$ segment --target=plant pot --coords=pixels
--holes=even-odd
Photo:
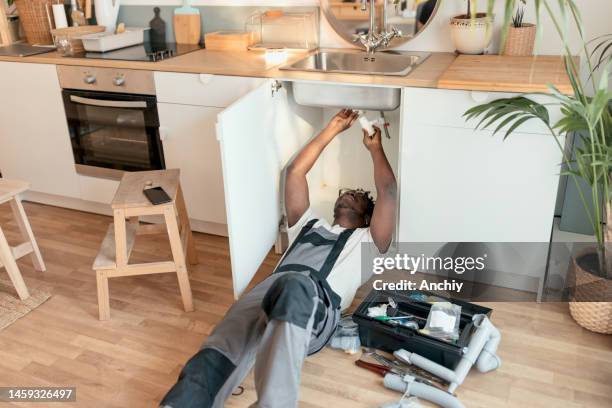
[[[474,19],[467,15],[461,15],[453,17],[450,20],[451,34],[456,50],[460,53],[465,54],[483,54],[485,50],[489,45],[491,41],[493,32],[493,25],[492,27],[493,16],[489,16],[485,13],[477,13]]]
[[[597,333],[612,334],[612,302],[601,300],[608,300],[612,298],[612,280],[599,276],[595,272],[599,272],[599,264],[597,260],[597,255],[596,250],[592,249],[583,252],[572,258],[572,265],[570,269],[570,278],[571,292],[569,305],[570,313],[574,320],[581,326],[586,329]]]
[[[520,27],[510,26],[507,35],[505,46],[502,55],[515,56],[532,56],[533,52],[536,34],[536,26],[533,24],[527,23]]]

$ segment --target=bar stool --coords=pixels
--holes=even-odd
[[[177,274],[179,287],[185,311],[194,311],[192,295],[186,263],[197,264],[197,260],[192,233],[179,180],[180,173],[178,169],[167,170],[134,172],[126,172],[122,178],[119,186],[111,205],[113,210],[114,222],[110,224],[99,253],[92,268],[96,271],[99,313],[99,320],[108,320],[110,316],[108,278],[173,272]],[[142,235],[158,233],[167,231],[173,259],[169,261],[129,264],[129,259],[137,234]],[[162,187],[171,199],[171,202],[159,205],[152,205],[143,193],[144,188]],[[162,215],[165,224],[156,224],[140,225],[139,216]]]
[[[22,300],[26,299],[30,296],[16,261],[26,255],[31,254],[32,263],[35,269],[44,272],[46,268],[26,214],[22,205],[19,195],[28,190],[30,186],[28,182],[16,180],[0,179],[0,204],[9,202],[15,219],[25,242],[14,247],[9,245],[1,227],[0,228],[0,266],[5,268],[15,288],[18,295]]]

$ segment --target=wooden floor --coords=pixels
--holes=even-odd
[[[190,272],[196,312],[183,313],[175,276],[170,274],[116,279],[110,281],[111,321],[101,322],[97,319],[95,276],[90,268],[111,218],[36,204],[25,203],[48,269],[45,273],[35,272],[28,257],[19,263],[28,287],[45,287],[53,294],[50,300],[0,333],[0,386],[76,386],[78,402],[62,405],[68,407],[155,407],[177,376],[183,363],[194,353],[233,300],[227,238],[194,234],[201,263]],[[487,374],[472,372],[457,392],[466,407],[612,407],[612,336],[597,335],[581,329],[570,319],[566,304],[497,303],[488,305],[494,308],[493,320],[503,333],[500,354],[504,364],[498,371]],[[381,378],[352,364],[355,358],[333,350],[328,349],[306,360],[302,378],[301,407],[375,407],[400,396],[383,388]],[[165,239],[147,236],[138,241],[132,257],[142,260],[169,259],[170,251]],[[228,400],[228,407],[247,407],[255,398],[253,380],[250,376],[245,383],[246,393]],[[9,241],[18,240],[18,230],[8,207],[0,205],[0,223],[6,228]],[[262,277],[272,269],[278,257],[271,254],[257,277]],[[40,408],[43,404],[18,404],[14,406]]]

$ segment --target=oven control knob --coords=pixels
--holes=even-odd
[[[85,76],[84,81],[87,84],[95,84],[96,82],[96,77],[93,75],[90,74]]]
[[[113,78],[113,82],[115,86],[123,86],[125,83],[125,78],[122,76],[117,76]]]

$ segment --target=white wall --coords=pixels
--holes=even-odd
[[[450,52],[454,51],[450,35],[449,21],[452,16],[463,13],[465,8],[465,0],[442,0],[436,15],[425,31],[413,40],[398,49],[416,51],[431,51]],[[575,0],[583,16],[585,31],[585,38],[590,39],[606,33],[612,33],[612,0]],[[542,10],[542,24],[541,36],[538,40],[537,47],[538,53],[542,55],[556,55],[562,53],[562,43],[552,23],[545,10]],[[353,45],[345,41],[335,33],[324,17],[321,17],[321,47],[348,47]],[[496,0],[494,11],[496,17],[495,26],[496,35],[492,42],[490,52],[494,53],[498,51],[499,37],[504,11],[504,0]],[[535,23],[536,19],[532,0],[528,5],[528,10],[526,14],[526,21]],[[574,53],[578,51],[579,37],[576,30],[570,30]],[[479,11],[486,11],[487,0],[478,0]],[[548,0],[554,7],[555,11],[558,11],[556,0]]]
[[[440,0],[441,4],[435,17],[423,33],[399,49],[412,50],[450,52],[454,51],[450,36],[449,19],[453,16],[464,12],[465,0]],[[585,30],[585,38],[590,39],[600,35],[612,32],[612,0],[575,0],[583,15]],[[320,4],[318,0],[192,0],[193,5],[253,6],[268,6],[272,7],[293,6],[311,6]],[[543,9],[542,27],[541,36],[537,45],[538,53],[542,55],[554,55],[562,53],[562,43],[545,11]],[[321,47],[350,47],[354,45],[344,41],[333,30],[325,19],[321,17]],[[503,10],[504,0],[496,0],[494,11],[497,17],[495,27],[497,34],[492,43],[491,52],[497,52],[499,40],[499,32],[503,16]],[[180,5],[182,0],[121,0],[122,5]],[[535,14],[533,8],[533,1],[528,1],[528,11],[525,19],[530,22],[535,22]],[[576,51],[579,38],[575,30],[572,30],[572,42]],[[478,0],[479,11],[486,11],[487,0]],[[546,0],[557,10],[557,0]]]

